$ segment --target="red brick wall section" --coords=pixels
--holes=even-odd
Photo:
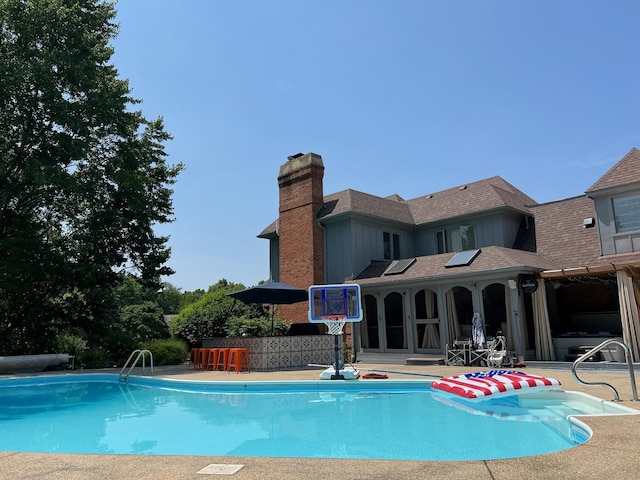
[[[301,288],[308,289],[311,285],[324,283],[324,242],[323,233],[316,220],[316,215],[323,205],[323,188],[322,183],[324,167],[319,156],[309,157],[315,154],[307,154],[297,161],[298,168],[281,174],[278,179],[280,196],[279,215],[279,236],[280,246],[279,273],[280,281]],[[305,302],[291,305],[281,305],[278,309],[279,314],[288,321],[298,323],[307,321],[308,306]]]

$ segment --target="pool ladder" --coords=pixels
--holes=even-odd
[[[141,358],[142,360],[142,372],[144,373],[146,365],[145,361],[147,353],[149,357],[149,362],[151,373],[153,375],[153,357],[152,353],[148,350],[143,350],[137,349],[132,352],[127,361],[123,367],[119,375],[119,382],[127,382],[129,374],[136,365]],[[125,373],[128,366],[129,368]]]
[[[632,401],[639,401],[638,397],[633,364],[631,354],[628,346],[624,343],[615,339],[609,339],[596,346],[575,360],[572,367],[572,374],[574,379],[579,383],[585,385],[601,385],[609,387],[614,392],[614,402],[620,401],[618,392],[611,384],[604,382],[588,382],[579,378],[576,372],[578,365],[611,344],[616,344],[622,347],[625,353],[625,358],[627,362],[629,373],[632,392]]]

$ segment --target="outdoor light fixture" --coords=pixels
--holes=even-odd
[[[595,218],[591,217],[590,217],[583,219],[583,228],[591,228],[595,226]]]

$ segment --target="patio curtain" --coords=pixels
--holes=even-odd
[[[629,276],[623,271],[616,271],[619,301],[623,336],[623,341],[629,348],[634,363],[640,361],[640,320],[638,310],[637,298],[640,298],[640,292],[638,292],[638,288],[634,286],[633,278]]]
[[[546,296],[546,287],[544,279],[540,279],[538,287],[532,296],[533,302],[533,310],[535,333],[536,359],[541,360],[552,361],[556,360],[552,339],[549,320]]]
[[[460,337],[460,330],[458,318],[455,301],[454,289],[452,288],[446,292],[445,297],[447,313],[447,317],[448,331],[449,341],[446,343],[452,344],[454,340]]]
[[[505,314],[507,322],[507,331],[503,332],[506,336],[507,342],[507,350],[515,350],[516,338],[515,333],[516,329],[513,320],[512,312],[510,307],[511,303],[510,296],[510,291],[508,288],[504,288],[504,294]]]
[[[440,345],[440,338],[435,323],[429,323],[425,325],[425,330],[422,343],[422,348],[437,349],[441,348]],[[424,289],[427,318],[430,319],[434,318],[436,297],[435,292],[429,289]]]
[[[510,345],[509,349],[515,350],[516,355],[524,359],[526,351],[526,341],[522,333],[524,327],[523,320],[517,314],[513,315],[517,308],[518,310],[518,305],[513,305],[511,301],[519,302],[518,297],[511,294],[512,290],[509,288],[505,288],[505,306],[509,333],[509,337],[507,337],[507,344]]]

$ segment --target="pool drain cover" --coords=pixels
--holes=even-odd
[[[209,464],[208,466],[197,472],[198,474],[219,475],[232,475],[239,471],[244,465],[234,464]]]

